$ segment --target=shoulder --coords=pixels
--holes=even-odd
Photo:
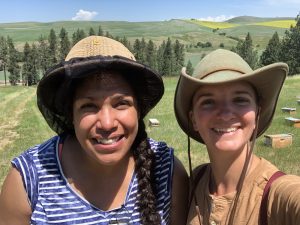
[[[299,224],[300,218],[300,177],[295,175],[284,175],[275,180],[272,184],[270,190],[268,204],[268,210],[271,216],[270,220],[272,225],[273,220],[277,222],[276,224]]]
[[[283,197],[286,196],[285,198],[290,198],[291,196],[295,196],[298,195],[297,198],[299,201],[300,203],[300,176],[292,175],[285,175],[276,179],[271,186],[270,190],[270,194],[271,192],[273,193],[277,196]]]
[[[165,158],[169,158],[173,160],[174,156],[173,150],[174,151],[172,147],[169,147],[166,143],[161,141],[157,141],[153,139],[149,138],[148,140],[151,148],[155,155],[156,159],[160,158],[163,159]]]
[[[35,161],[35,159],[39,160],[41,155],[45,155],[51,153],[55,153],[55,151],[59,138],[59,136],[55,136],[40,144],[34,146],[30,148],[25,151],[20,155],[12,160],[12,164],[16,166],[18,169],[18,165],[21,164],[23,164],[25,162]]]

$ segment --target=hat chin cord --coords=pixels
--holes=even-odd
[[[262,107],[258,106],[256,119],[255,123],[256,125],[252,135],[252,140],[249,140],[247,144],[247,152],[245,162],[243,167],[242,172],[237,185],[237,191],[235,197],[233,201],[232,209],[229,216],[227,225],[233,225],[235,213],[236,212],[238,200],[241,193],[244,181],[245,178],[249,170],[249,165],[251,166],[252,155],[255,143],[258,130],[258,125],[260,114],[261,108]],[[196,187],[192,187],[194,186],[194,176],[192,168],[191,156],[190,147],[190,137],[191,136],[187,135],[188,145],[188,159],[189,163],[190,181],[192,193],[191,194],[191,201],[192,201],[193,196],[194,198],[196,211],[199,222],[200,225],[201,223],[201,215],[199,206],[197,198],[195,191]],[[190,125],[190,119],[188,122],[188,128]],[[191,204],[191,202],[190,203],[189,201],[189,207]]]
[[[190,186],[192,191],[190,201],[188,207],[190,208],[192,201],[192,200],[194,196],[195,206],[199,222],[200,225],[201,223],[201,216],[198,202],[197,198],[195,194],[195,189],[194,184],[195,186],[195,180],[192,168],[191,156],[190,147],[190,137],[191,136],[187,135],[188,147],[188,160],[189,164],[190,182]],[[188,125],[189,127],[189,123],[188,121]]]
[[[256,120],[255,125],[256,125],[252,135],[252,140],[249,140],[247,144],[247,152],[245,161],[237,186],[236,194],[234,199],[233,202],[232,209],[230,212],[229,218],[228,221],[228,225],[233,225],[234,223],[234,218],[237,207],[238,200],[240,196],[245,178],[251,166],[252,159],[254,147],[258,130],[258,125],[260,114],[261,108],[262,107],[258,106]]]

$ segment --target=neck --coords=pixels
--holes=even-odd
[[[246,146],[240,153],[236,155],[232,154],[224,153],[224,155],[219,155],[215,157],[210,157],[211,161],[211,165],[212,171],[210,183],[210,193],[217,196],[227,194],[236,191],[241,178],[243,169],[246,163],[247,163],[244,174],[244,178],[254,169],[258,162],[258,158],[250,152],[249,153],[250,149]],[[246,158],[249,157],[249,159]]]
[[[77,171],[84,174],[88,174],[95,178],[100,177],[105,180],[106,179],[115,179],[120,176],[124,176],[126,171],[130,171],[133,172],[135,166],[135,162],[131,150],[118,162],[112,165],[104,165],[98,162],[94,159],[88,156],[81,148],[79,143],[75,137],[69,137],[65,142],[65,146],[67,145],[69,146],[68,150],[67,147],[64,152],[63,165],[69,165],[72,167],[76,167]]]

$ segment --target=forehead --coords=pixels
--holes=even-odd
[[[124,76],[117,72],[111,72],[107,71],[109,72],[104,72],[95,74],[87,77],[82,82],[78,84],[78,87],[76,91],[77,95],[96,91],[99,92],[106,92],[110,93],[115,92],[124,92],[130,94],[134,93],[133,92],[131,87],[127,80],[124,77]]]
[[[228,93],[233,93],[231,94],[240,93],[248,93],[251,95],[255,96],[255,90],[253,86],[249,83],[244,81],[239,81],[235,82],[225,83],[220,84],[208,85],[203,85],[195,91],[194,97],[196,97],[202,94],[218,94],[222,95]]]

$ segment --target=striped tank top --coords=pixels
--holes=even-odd
[[[141,224],[137,198],[138,192],[138,181],[135,171],[133,174],[124,203],[118,208],[107,211],[104,211],[92,205],[86,200],[75,192],[68,183],[64,175],[59,161],[58,148],[60,137],[56,136],[47,141],[28,150],[12,160],[12,164],[21,174],[32,210],[31,223],[35,225],[50,224],[83,224],[87,225],[92,224],[106,225],[111,224]],[[171,189],[174,157],[173,153],[173,149],[168,147],[164,142],[157,142],[152,139],[148,139],[152,150],[154,151],[156,162],[154,168],[157,193],[157,209],[161,217],[162,224],[169,224],[170,217]]]

